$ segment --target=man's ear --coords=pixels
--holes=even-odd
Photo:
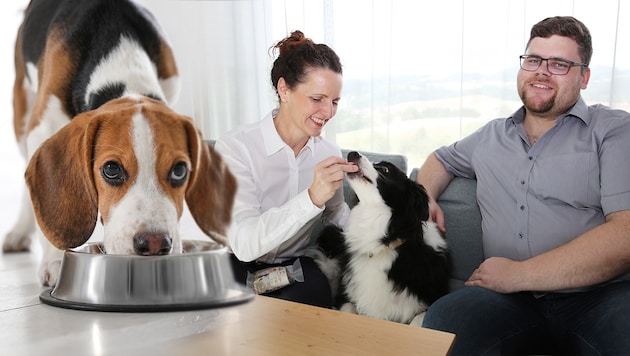
[[[590,68],[586,67],[588,68],[585,68],[583,74],[582,73],[581,88],[582,90],[586,89],[590,78],[590,74],[591,74]]]

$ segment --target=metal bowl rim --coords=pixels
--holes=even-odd
[[[201,245],[216,246],[216,248],[188,252],[184,249],[183,253],[173,253],[166,255],[160,255],[146,256],[118,254],[96,253],[88,250],[94,246],[100,246],[101,252],[102,250],[103,242],[89,242],[79,246],[66,250],[63,254],[77,256],[91,256],[115,260],[127,260],[132,259],[149,261],[155,258],[164,259],[169,259],[184,258],[187,256],[200,256],[214,254],[221,254],[228,253],[228,247],[212,241],[194,240],[182,240],[182,245]]]

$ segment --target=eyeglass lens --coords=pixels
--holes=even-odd
[[[551,58],[543,58],[536,56],[521,56],[521,68],[527,71],[534,71],[539,68],[543,61],[546,61],[548,71],[553,74],[562,75],[567,74],[573,65],[574,64],[566,60]]]

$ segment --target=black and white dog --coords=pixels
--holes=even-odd
[[[352,210],[345,231],[333,226],[328,226],[323,230],[319,240],[319,247],[326,257],[319,256],[317,262],[329,279],[335,298],[335,306],[341,310],[387,320],[420,325],[427,307],[449,290],[448,283],[451,267],[450,255],[445,241],[433,222],[428,222],[428,197],[423,187],[408,178],[406,174],[389,162],[371,163],[368,159],[356,152],[349,152],[348,161],[353,162],[359,167],[359,171],[346,175],[350,184],[360,201]]]

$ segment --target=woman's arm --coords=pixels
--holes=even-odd
[[[249,156],[248,151],[239,147],[239,143],[219,140],[215,147],[221,155],[232,173],[236,178],[238,186],[232,213],[232,221],[227,235],[232,252],[242,261],[249,262],[257,259],[276,249],[283,243],[292,238],[311,220],[320,214],[323,209],[319,208],[312,203],[307,190],[301,192],[292,198],[277,206],[263,211],[260,189],[253,174],[251,164],[257,158]],[[273,196],[273,192],[266,193]]]

